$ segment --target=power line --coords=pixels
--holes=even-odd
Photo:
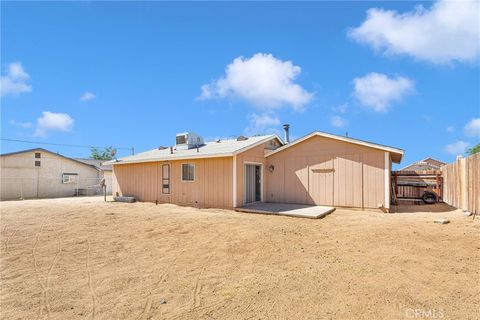
[[[51,145],[60,146],[72,147],[87,148],[91,149],[92,148],[104,149],[109,147],[88,146],[84,145],[66,144],[59,143],[41,142],[35,141],[21,140],[15,139],[1,138],[0,140],[4,141],[17,142],[35,144]],[[113,147],[114,149],[119,150],[130,150],[134,155],[134,147]]]

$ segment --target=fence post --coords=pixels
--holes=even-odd
[[[23,200],[24,200],[23,191],[23,178],[20,179],[21,187],[21,195],[20,199]]]
[[[466,210],[467,210],[468,206],[468,191],[467,178],[467,174],[466,159],[465,158],[461,158],[459,159],[460,171],[460,178],[461,196],[460,203],[461,209]]]

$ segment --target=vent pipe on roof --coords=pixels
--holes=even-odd
[[[290,142],[289,137],[289,129],[290,125],[289,124],[285,124],[283,125],[284,133],[284,138],[285,144],[288,144]]]

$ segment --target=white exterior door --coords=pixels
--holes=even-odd
[[[262,166],[255,164],[245,164],[244,170],[245,174],[244,185],[245,190],[244,191],[244,202],[245,204],[254,202],[258,202],[262,200],[261,198],[262,190]]]

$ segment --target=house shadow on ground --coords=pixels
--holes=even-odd
[[[425,204],[413,205],[402,205],[392,206],[390,210],[391,213],[431,213],[450,212],[460,210],[447,204],[442,202],[438,203],[429,205]]]

